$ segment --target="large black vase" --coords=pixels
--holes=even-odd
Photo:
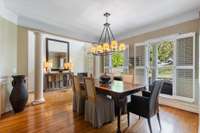
[[[16,75],[12,76],[13,78],[12,84],[13,88],[10,96],[10,101],[14,111],[16,113],[23,111],[27,102],[28,98],[28,93],[25,86],[25,75]]]

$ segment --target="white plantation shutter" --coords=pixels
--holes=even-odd
[[[86,61],[87,65],[86,63],[87,71],[87,72],[94,75],[94,58],[92,54],[87,54],[86,57]]]
[[[135,57],[135,63],[136,67],[143,67],[145,63],[145,46],[141,44],[142,45],[138,45],[138,47],[136,44],[135,48],[135,52],[136,56],[135,55],[136,59]]]
[[[128,73],[129,71],[129,45],[126,45],[126,50],[124,52],[124,63],[123,72]]]
[[[149,55],[145,52],[147,52],[146,49],[146,45],[145,47],[144,43],[140,43],[142,44],[135,44],[134,53],[135,61],[134,65],[135,63],[134,76],[134,81],[135,83],[144,84],[146,85],[147,79],[147,74],[146,63],[147,65],[146,56]]]
[[[186,34],[183,34],[177,37],[179,38],[176,39],[175,58],[175,89],[175,95],[179,98],[192,99],[190,100],[194,99],[195,77],[195,33],[190,33]]]
[[[135,68],[135,70],[134,83],[138,84],[136,83],[144,84],[145,82],[145,76],[144,78],[145,72],[144,68]]]

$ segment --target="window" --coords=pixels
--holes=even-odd
[[[167,83],[168,81],[168,86],[164,87],[161,91],[162,94],[173,95],[173,80],[174,58],[173,60],[174,41],[168,40],[164,40],[166,41],[162,41],[149,45],[149,53],[150,55],[149,60],[150,68],[148,73],[149,77],[149,84],[151,84],[154,80],[161,79],[166,81]]]
[[[157,79],[161,79],[165,81],[165,84],[161,91],[163,97],[167,95],[177,99],[186,101],[190,102],[194,101],[195,91],[195,33],[189,33],[157,39],[147,41],[142,44],[144,45],[135,45],[135,66],[134,70],[135,75],[136,83],[144,83],[148,88],[148,84]]]
[[[158,44],[158,74],[157,79],[161,79],[172,80],[173,72],[173,67],[174,63],[172,62],[174,62],[173,57],[174,42],[172,41],[163,41]]]
[[[134,81],[135,83],[144,84],[148,86],[146,82],[147,82],[147,70],[145,64],[146,58],[145,58],[147,54],[146,55],[147,51],[145,47],[145,44],[143,43],[138,43],[140,44],[135,44],[134,52],[135,54],[134,53],[135,57],[135,61],[134,66],[135,64],[134,71]]]
[[[128,62],[129,64],[128,59],[129,58],[128,55],[129,57],[128,50],[128,46],[126,46],[126,50],[123,52],[115,52],[110,55],[105,56],[103,57],[104,59],[104,72],[110,73],[114,73],[114,75],[121,75],[121,73],[127,73],[128,71]]]

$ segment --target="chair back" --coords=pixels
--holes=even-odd
[[[133,75],[127,74],[125,74],[122,76],[123,82],[128,83],[133,83]]]
[[[110,80],[113,81],[113,73],[106,73],[107,76],[108,76],[112,79]],[[100,78],[103,74],[104,75],[106,74],[105,73],[101,73],[100,76]]]
[[[155,114],[157,112],[158,102],[158,97],[162,87],[163,87],[163,81],[161,80],[157,80],[153,82],[153,85],[150,98],[150,107],[149,105],[150,109],[150,114],[151,116]]]
[[[74,74],[72,72],[69,77],[71,85],[73,92],[75,92],[74,81]]]
[[[87,95],[88,100],[95,101],[96,99],[96,92],[94,83],[94,79],[89,77],[85,77],[87,78],[84,78],[84,81]]]
[[[88,73],[87,72],[83,72],[81,73],[77,73],[78,77],[79,75],[80,81],[84,81],[84,77],[88,77]]]
[[[73,76],[73,84],[75,93],[80,93],[80,80],[78,76]]]

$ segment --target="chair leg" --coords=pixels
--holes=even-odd
[[[150,131],[150,133],[152,133],[152,130],[150,118],[148,118],[148,123]]]
[[[157,118],[159,123],[160,129],[162,129],[160,120],[160,116],[158,112],[157,114]]]
[[[128,111],[127,114],[128,126],[129,128],[130,122],[130,113]]]

